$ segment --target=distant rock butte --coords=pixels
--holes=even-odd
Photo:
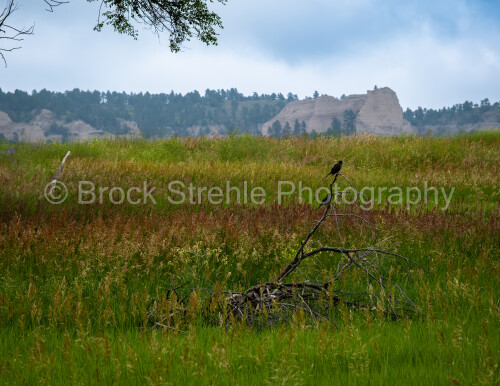
[[[24,123],[16,123],[11,120],[7,113],[0,111],[0,133],[6,140],[20,140],[30,142],[35,142],[54,141],[58,142],[62,140],[62,136],[57,134],[47,134],[52,124],[56,124],[68,130],[68,139],[72,141],[79,140],[87,140],[93,138],[116,138],[117,136],[110,133],[99,130],[80,120],[65,122],[56,118],[50,110],[42,109],[38,115],[36,115],[32,121]],[[127,127],[130,134],[122,135],[119,137],[140,137],[141,133],[136,123],[132,121],[122,121],[122,126]]]
[[[386,135],[391,136],[406,133],[411,133],[415,132],[408,121],[403,119],[402,110],[395,92],[389,88],[385,87],[370,91],[364,94],[349,95],[341,100],[330,96],[322,96],[315,99],[310,99],[292,102],[286,105],[279,114],[261,126],[262,133],[268,135],[268,129],[274,121],[279,120],[283,128],[287,121],[293,130],[295,120],[306,122],[306,132],[315,131],[319,133],[327,131],[334,117],[343,122],[345,111],[352,110],[356,115],[355,125],[357,134],[369,133],[376,135]]]

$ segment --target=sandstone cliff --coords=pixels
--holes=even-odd
[[[38,115],[30,122],[20,123],[13,122],[5,112],[0,111],[0,140],[3,138],[13,141],[40,142],[48,141],[57,142],[64,140],[74,141],[91,139],[92,138],[117,138],[113,134],[97,129],[86,123],[80,120],[65,122],[56,118],[50,110],[42,109]],[[127,128],[129,133],[119,137],[140,137],[141,133],[136,123],[131,121],[121,121],[122,126]],[[50,130],[54,124],[58,127],[59,131]],[[61,132],[65,132],[64,136]]]
[[[347,96],[341,100],[330,96],[324,96],[313,99],[291,102],[276,116],[261,126],[262,134],[268,134],[268,129],[276,119],[284,126],[288,122],[293,129],[295,120],[306,122],[306,130],[310,132],[315,131],[320,133],[327,131],[331,125],[332,119],[336,118],[343,122],[345,111],[352,110],[356,115],[355,125],[357,134],[368,133],[376,135],[397,135],[403,133],[415,133],[409,122],[403,120],[402,111],[396,93],[389,88],[380,88],[363,94]]]

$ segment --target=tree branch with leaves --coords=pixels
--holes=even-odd
[[[221,18],[214,12],[210,10],[207,1],[199,0],[87,0],[91,2],[100,1],[100,8],[97,23],[94,30],[101,31],[104,25],[111,25],[116,32],[129,35],[137,39],[138,33],[134,23],[142,24],[158,35],[163,32],[169,32],[170,51],[175,52],[181,51],[182,44],[194,37],[208,45],[217,45],[217,28],[223,28]],[[225,4],[228,0],[209,0],[209,4],[215,1]]]
[[[167,32],[169,36],[169,46],[171,51],[175,53],[181,51],[183,43],[194,38],[198,39],[207,45],[217,45],[218,30],[223,28],[220,16],[209,8],[211,4],[217,2],[225,5],[228,0],[86,0],[90,2],[100,2],[97,20],[94,30],[100,32],[105,25],[111,25],[117,33],[130,35],[136,40],[138,36],[137,25],[143,25],[159,36],[162,32]],[[18,42],[22,41],[24,36],[33,34],[34,27],[24,28],[17,28],[7,23],[7,19],[18,9],[17,3],[12,0],[8,0],[0,16],[0,39]],[[43,0],[49,12],[53,12],[56,7],[70,2],[66,0]],[[4,53],[19,49],[20,46],[9,47],[0,43],[0,58],[7,64]]]

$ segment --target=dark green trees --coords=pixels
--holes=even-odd
[[[295,136],[301,136],[305,134],[306,132],[306,125],[304,121],[303,120],[301,125],[298,120],[297,118],[294,123],[293,134]]]
[[[351,110],[346,110],[343,115],[344,117],[343,125],[338,118],[334,116],[332,120],[331,124],[327,131],[327,134],[332,136],[349,135],[354,135],[356,132],[355,122],[356,118],[356,114]]]
[[[496,118],[500,120],[500,102],[491,103],[487,97],[480,101],[480,105],[474,103],[470,101],[466,101],[461,104],[456,104],[451,107],[444,107],[438,110],[419,107],[415,110],[408,108],[403,112],[403,118],[411,123],[415,127],[422,130],[428,126],[463,125],[474,124],[482,121],[488,119]]]
[[[272,125],[272,126],[268,128],[268,134],[273,137],[276,138],[278,138],[282,136],[282,126],[280,122],[281,121],[275,120]]]
[[[332,118],[331,126],[328,130],[327,133],[334,136],[340,136],[342,133],[341,123],[339,119],[335,117]]]
[[[293,135],[295,136],[299,136],[301,131],[300,126],[300,124],[297,118],[294,123]]]
[[[344,133],[347,135],[352,135],[356,133],[356,129],[355,124],[356,114],[351,110],[348,110],[344,111]]]
[[[288,121],[285,124],[284,128],[283,126],[282,136],[285,137],[290,137],[292,133],[291,127]]]
[[[287,100],[280,100],[279,94],[274,96],[264,94],[245,97],[236,88],[227,90],[207,90],[202,94],[195,90],[184,95],[172,92],[159,94],[141,93],[127,93],[88,91],[76,89],[62,93],[43,90],[28,93],[20,90],[4,93],[0,88],[0,111],[6,112],[14,122],[30,122],[44,109],[50,110],[56,119],[66,122],[77,120],[81,120],[96,128],[116,134],[125,134],[129,127],[122,121],[136,121],[144,136],[152,138],[173,135],[186,136],[197,135],[198,130],[193,127],[209,127],[213,132],[214,126],[223,127],[222,132],[231,131],[238,126],[242,132],[247,132],[252,135],[261,135],[260,125],[278,114],[287,103]]]

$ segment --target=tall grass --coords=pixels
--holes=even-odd
[[[366,383],[499,384],[500,345],[500,237],[498,175],[500,135],[496,132],[449,138],[388,138],[296,139],[280,140],[235,136],[228,139],[173,139],[166,141],[110,141],[69,144],[0,144],[0,383],[135,383],[240,384],[273,383],[297,384]],[[198,296],[204,296],[204,288],[238,290],[272,279],[289,261],[304,234],[319,216],[317,206],[290,200],[280,206],[273,197],[278,180],[304,181],[319,188],[333,161],[344,159],[346,175],[359,186],[413,186],[428,181],[457,189],[449,210],[445,211],[420,203],[408,212],[404,207],[380,206],[369,212],[356,211],[369,217],[381,238],[392,236],[395,250],[422,265],[426,271],[415,269],[409,293],[422,308],[424,318],[392,322],[382,314],[338,307],[333,323],[312,324],[298,312],[290,326],[258,330],[237,322],[226,329],[216,320],[208,324],[194,296],[190,301],[190,317],[172,322],[172,328],[151,328],[147,312],[155,300],[162,313],[175,305],[165,300],[170,288],[188,282],[198,287]],[[135,186],[144,180],[161,190],[173,179],[219,187],[225,179],[236,185],[246,179],[273,192],[263,205],[173,205],[164,200],[155,206],[79,205],[74,201],[77,182],[86,178],[104,186]],[[49,205],[41,194],[67,149],[73,151],[62,177],[71,194],[63,205]],[[318,237],[339,245],[365,245],[371,241],[359,222],[343,222],[343,232],[337,236],[335,223],[328,225]],[[291,280],[326,280],[336,268],[336,261],[321,256],[303,263]]]
[[[448,195],[454,188],[450,210],[492,210],[500,199],[498,180],[500,157],[497,150],[500,140],[500,136],[497,132],[452,138],[427,138],[405,137],[398,138],[350,137],[337,140],[296,138],[284,140],[267,139],[248,136],[238,136],[222,139],[172,139],[165,141],[122,140],[118,141],[94,141],[68,144],[0,145],[0,180],[5,188],[0,190],[0,212],[3,216],[69,212],[83,215],[88,212],[163,213],[178,209],[185,210],[200,209],[200,205],[172,205],[167,198],[172,195],[168,183],[179,180],[185,187],[185,192],[191,183],[196,187],[219,187],[226,190],[226,184],[242,189],[246,180],[249,191],[256,187],[264,188],[266,203],[277,202],[279,181],[292,181],[298,187],[299,181],[314,191],[324,185],[324,176],[330,165],[341,157],[344,161],[344,171],[356,184],[358,188],[373,187],[377,194],[380,189],[380,199],[375,203],[378,208],[386,207],[390,187],[396,186],[404,190],[414,186],[423,190],[425,186],[443,188]],[[145,181],[148,187],[154,187],[155,205],[112,205],[106,195],[102,205],[78,205],[78,181],[92,181],[96,187],[143,188]],[[41,195],[46,184],[52,177],[62,157],[67,150],[73,151],[62,181],[68,185],[69,197],[62,205],[55,206],[46,202]],[[444,197],[439,193],[437,205],[440,209],[445,207]],[[289,200],[299,200],[299,195],[295,192]],[[314,199],[305,193],[302,198],[309,201]],[[206,205],[206,197],[202,205],[215,210],[214,205]],[[403,195],[403,207],[408,198]]]

